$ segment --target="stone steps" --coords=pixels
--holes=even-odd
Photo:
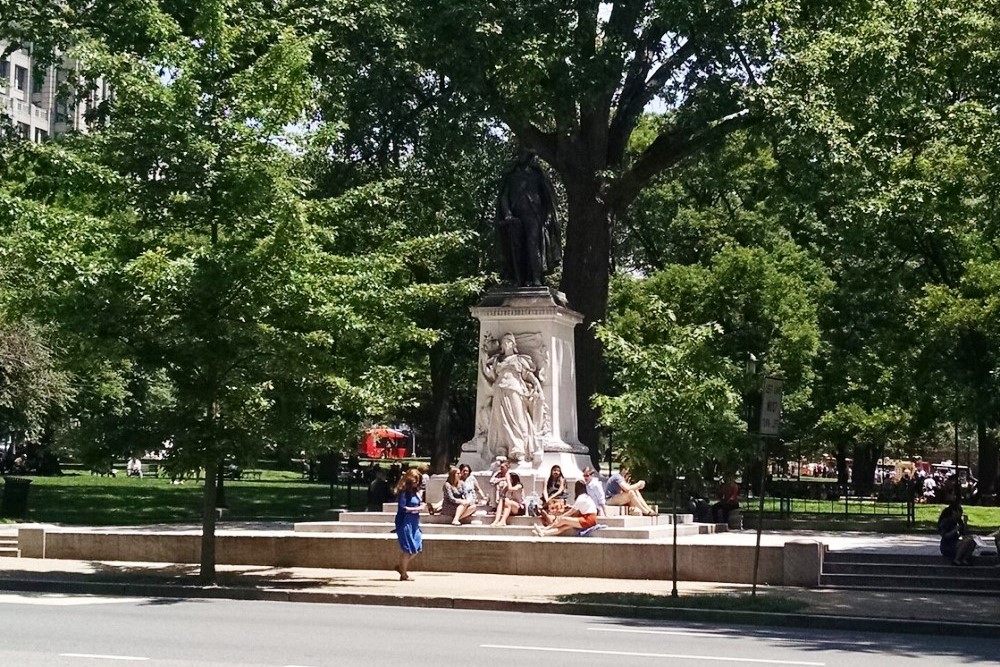
[[[628,512],[626,507],[606,505],[604,507],[606,518],[621,516],[623,517],[632,516]],[[395,514],[398,505],[394,502],[383,503],[382,511]],[[664,511],[658,516],[671,516],[669,511]],[[694,515],[686,514],[678,514],[678,517],[684,516],[691,517]],[[653,505],[654,510],[659,506]],[[492,515],[492,509],[488,512]],[[633,518],[640,518],[642,517],[636,516]]]
[[[933,577],[963,579],[977,579],[982,578],[984,568],[993,566],[982,566],[958,567],[948,564],[927,565],[917,564],[884,564],[874,565],[867,563],[838,563],[824,563],[824,573],[829,574],[864,576],[913,576],[923,578]],[[996,574],[1000,579],[1000,570]]]
[[[628,528],[672,525],[672,515],[660,515],[651,517],[643,516],[634,516],[612,515],[614,516],[598,517],[598,523],[617,528],[630,527]],[[391,511],[375,512],[343,512],[339,514],[340,521],[358,522],[393,523],[396,511],[394,506]],[[514,516],[508,518],[508,525],[518,525],[531,526],[539,523],[539,519],[535,517],[521,516]],[[451,516],[421,514],[421,524],[451,523]],[[472,520],[487,524],[492,522],[496,515],[483,509],[475,514]],[[693,524],[693,514],[677,514],[678,524]]]
[[[827,551],[823,562],[833,564],[861,563],[875,567],[893,565],[932,566],[942,566],[948,569],[953,569],[942,556],[927,554],[888,554],[859,551]],[[976,565],[1000,565],[997,556],[984,556],[976,559]]]
[[[440,517],[421,517],[421,530],[426,535],[435,535],[476,538],[481,537],[533,537],[532,524],[520,522],[504,527],[492,527],[487,524],[468,524],[460,526],[452,526],[448,520],[437,522],[429,522],[424,519],[443,519]],[[294,531],[299,533],[368,534],[382,534],[390,532],[394,526],[391,519],[387,521],[354,521],[304,522],[294,524]],[[626,527],[609,527],[592,532],[589,538],[606,538],[648,540],[655,539],[670,539],[673,534],[673,526],[669,524]],[[717,527],[713,524],[677,524],[677,536],[685,536],[714,533]],[[521,520],[527,517],[516,517]]]
[[[0,534],[0,557],[20,557],[20,552],[18,548],[18,542],[16,534]]]
[[[864,589],[888,591],[943,592],[971,594],[996,595],[1000,590],[1000,568],[996,556],[977,557],[975,566],[960,567],[947,564],[942,557],[922,554],[886,554],[859,552],[828,552],[824,559],[820,582],[822,587]]]
[[[864,575],[830,574],[823,573],[820,578],[821,587],[840,588],[848,588],[887,591],[935,592],[944,593],[997,595],[1000,591],[1000,579],[995,576],[980,578],[935,577],[915,577],[911,574],[887,575]]]

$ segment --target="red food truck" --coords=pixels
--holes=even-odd
[[[359,456],[370,458],[405,458],[409,452],[409,438],[405,432],[395,429],[381,426],[371,428],[366,430],[359,445]]]

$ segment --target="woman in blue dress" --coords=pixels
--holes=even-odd
[[[396,569],[400,576],[400,581],[409,581],[408,568],[411,561],[422,549],[422,536],[419,517],[420,513],[425,510],[426,506],[421,499],[419,493],[421,482],[421,473],[415,469],[409,469],[402,477],[397,487],[398,510],[395,519],[396,535],[401,549],[400,562]]]

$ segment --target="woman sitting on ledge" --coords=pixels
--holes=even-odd
[[[557,535],[563,533],[576,532],[591,528],[597,524],[597,506],[586,492],[586,484],[581,480],[576,482],[575,487],[576,498],[573,505],[563,514],[555,518],[549,527],[535,526],[534,531],[537,536],[542,537]]]
[[[443,486],[443,497],[442,514],[453,515],[452,525],[460,525],[463,521],[468,520],[475,514],[476,510],[475,502],[466,498],[465,492],[461,484],[459,468],[451,467],[448,473],[446,481]]]
[[[568,493],[566,487],[566,481],[559,465],[553,465],[546,483],[545,489],[542,498],[543,507],[550,512],[557,514],[562,513],[565,509],[565,503]]]
[[[496,512],[496,518],[490,527],[501,527],[507,525],[507,521],[510,516],[516,516],[524,513],[525,501],[523,488],[518,473],[508,472],[508,483],[505,490],[503,498],[500,499]]]

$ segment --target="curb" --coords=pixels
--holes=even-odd
[[[111,596],[237,600],[366,605],[591,616],[706,623],[722,626],[742,625],[866,632],[996,638],[1000,633],[1000,624],[863,617],[835,615],[630,606],[606,604],[526,601],[353,593],[336,593],[228,587],[117,582],[79,582],[59,580],[0,579],[0,591],[102,595]]]

